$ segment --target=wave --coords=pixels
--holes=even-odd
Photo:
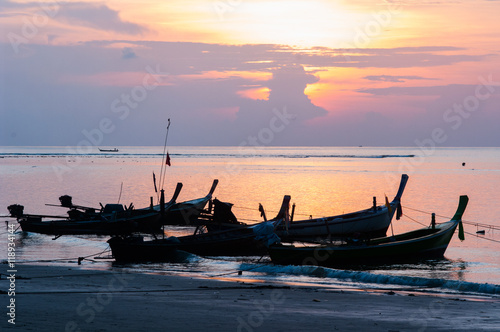
[[[336,279],[342,281],[346,281],[369,284],[390,285],[396,285],[431,288],[437,288],[450,291],[468,293],[476,293],[494,295],[500,295],[500,285],[484,283],[480,283],[432,278],[404,276],[393,276],[360,271],[339,270],[328,268],[313,266],[290,266],[268,265],[256,266],[248,264],[241,264],[241,270],[250,270],[253,272],[262,272],[268,274],[283,274]]]

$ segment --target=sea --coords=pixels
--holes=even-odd
[[[197,278],[210,278],[257,283],[273,282],[282,284],[358,290],[400,290],[453,296],[457,294],[500,299],[500,148],[388,147],[251,147],[117,146],[118,152],[102,152],[96,147],[46,147],[0,147],[0,220],[6,221],[0,230],[0,260],[6,264],[9,242],[15,242],[15,263],[20,276],[23,264],[35,264],[79,267],[83,269],[113,270],[186,276]],[[107,203],[133,204],[136,208],[149,206],[151,196],[156,204],[158,198],[153,177],[158,190],[164,188],[167,201],[179,181],[184,185],[177,202],[200,198],[207,194],[214,179],[220,180],[213,197],[233,204],[232,210],[240,222],[254,224],[264,220],[258,208],[261,203],[268,219],[275,216],[285,195],[290,195],[295,206],[294,220],[336,215],[369,208],[375,197],[379,205],[395,196],[402,174],[409,174],[409,180],[402,198],[403,217],[399,220],[394,219],[387,235],[396,234],[428,226],[433,212],[437,222],[449,221],[457,208],[460,195],[468,195],[469,203],[464,216],[465,241],[460,241],[456,233],[443,258],[406,264],[392,264],[339,269],[311,266],[275,266],[268,257],[204,257],[187,254],[177,263],[116,264],[110,256],[107,236],[63,236],[56,239],[51,236],[22,232],[15,219],[8,217],[7,205],[22,204],[27,214],[66,215],[66,209],[57,206],[61,195],[70,195],[74,204],[96,208]],[[165,228],[167,236],[190,234],[194,229],[189,226]],[[170,159],[170,166],[165,163],[166,152]],[[14,238],[8,236],[14,228]],[[84,258],[78,266],[79,256]]]

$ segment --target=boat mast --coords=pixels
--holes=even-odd
[[[166,149],[168,138],[170,123],[170,119],[169,117],[167,128],[165,140],[164,144],[164,148],[162,158],[161,168],[159,181],[160,187],[160,191],[164,189],[164,184],[166,172],[166,166],[165,168],[166,160]],[[159,195],[157,192],[157,198],[159,203]]]

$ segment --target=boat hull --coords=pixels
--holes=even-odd
[[[176,251],[182,251],[202,256],[250,256],[267,254],[267,248],[263,241],[259,240],[256,234],[252,228],[248,228],[234,229],[179,237],[144,241],[142,237],[131,237],[125,238],[115,237],[108,240],[113,256],[117,262],[135,262],[168,261],[175,260],[178,256]]]
[[[292,222],[287,225],[280,224],[275,233],[284,240],[305,240],[314,241],[320,238],[327,238],[334,239],[350,237],[369,238],[385,236],[396,210],[400,215],[400,201],[409,178],[407,174],[402,174],[398,191],[392,202],[381,206],[373,206],[372,208],[351,213],[322,218],[297,221]]]
[[[94,220],[53,220],[45,221],[40,218],[22,218],[18,220],[23,231],[57,236],[60,235],[124,235],[136,232],[154,232],[156,233],[161,231],[161,225],[159,222],[159,214],[155,212],[145,214],[133,215],[124,218],[103,220],[102,219]]]
[[[283,265],[316,265],[333,267],[357,264],[374,264],[394,262],[405,262],[423,259],[440,258],[444,255],[453,234],[458,224],[458,221],[451,221],[441,225],[435,229],[424,229],[417,231],[403,234],[399,237],[389,237],[365,241],[361,241],[357,244],[343,245],[340,246],[318,245],[307,247],[296,247],[292,245],[280,245],[272,246],[269,251],[273,263]]]
[[[184,202],[176,203],[170,207],[166,210],[164,215],[161,219],[164,225],[195,225],[208,202],[210,198],[201,198],[195,200]]]
[[[178,183],[176,190],[173,197],[170,202],[164,204],[162,210],[161,205],[157,205],[150,207],[161,214],[161,223],[164,225],[196,225],[202,212],[204,211],[205,207],[210,200],[218,184],[218,180],[215,179],[209,192],[205,197],[177,203],[175,201],[182,187],[182,183]]]
[[[397,204],[392,204],[392,212],[385,206],[380,206],[375,209],[369,209],[349,214],[323,218],[290,222],[289,226],[280,225],[277,229],[276,233],[284,240],[313,240],[317,238],[341,238],[358,236],[368,238],[385,236],[395,211]]]

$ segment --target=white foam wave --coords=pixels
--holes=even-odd
[[[478,293],[485,294],[500,295],[500,285],[484,283],[477,283],[455,280],[405,276],[395,276],[379,274],[362,271],[339,270],[328,268],[313,266],[292,266],[266,265],[256,266],[248,264],[242,264],[240,269],[271,274],[284,274],[305,276],[336,279],[339,281],[346,281],[369,284],[392,285],[398,285],[418,287],[437,288],[445,290],[469,293]]]

